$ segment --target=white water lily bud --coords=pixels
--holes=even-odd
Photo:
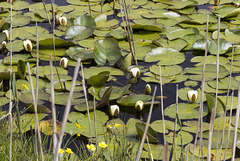
[[[220,0],[214,0],[214,4],[217,5],[221,4],[220,3]]]
[[[198,98],[198,91],[194,90],[190,90],[192,91],[188,91],[187,96],[188,100],[191,102],[196,102]]]
[[[141,101],[137,101],[135,104],[135,109],[139,111],[142,111],[144,107],[144,103]]]
[[[68,59],[64,57],[62,58],[61,58],[60,62],[60,66],[64,68],[67,68],[68,66]]]
[[[151,87],[148,83],[145,87],[145,94],[151,94]]]
[[[111,105],[110,107],[110,111],[109,112],[111,116],[117,116],[119,113],[119,106],[117,105]]]
[[[65,26],[67,26],[67,18],[63,16],[64,17],[59,17],[59,21],[60,25]]]
[[[135,67],[131,69],[130,72],[132,77],[136,78],[140,77],[140,72],[139,68]]]
[[[236,3],[233,5],[239,7],[240,5],[240,3]]]
[[[6,41],[3,41],[2,44],[2,48],[6,48],[7,45]]]
[[[27,39],[27,41],[26,39],[23,43],[23,46],[26,51],[31,52],[33,47],[33,46],[31,41]]]
[[[4,30],[3,33],[5,33],[7,41],[8,40],[10,39],[9,31],[8,30]]]

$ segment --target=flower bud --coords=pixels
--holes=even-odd
[[[2,44],[2,48],[6,48],[7,45],[6,41],[3,41]]]
[[[131,69],[130,72],[132,77],[136,78],[140,77],[140,72],[139,68],[135,67]]]
[[[214,4],[218,6],[220,4],[220,0],[214,0]]]
[[[60,62],[60,66],[64,68],[67,68],[68,66],[68,59],[64,57],[62,58],[61,58]]]
[[[188,91],[187,96],[188,100],[191,102],[196,102],[198,98],[198,91],[194,90],[190,90],[192,91]]]
[[[135,109],[139,111],[142,111],[144,107],[144,103],[141,101],[137,101],[135,104]]]
[[[59,17],[59,21],[60,25],[65,26],[67,26],[67,18],[63,16],[64,17]]]
[[[8,30],[4,30],[3,33],[5,33],[7,41],[8,40],[10,39],[9,31]]]
[[[145,94],[149,94],[150,96],[151,92],[151,87],[148,83],[145,87]]]
[[[234,6],[239,7],[240,5],[240,3],[235,3]]]
[[[26,51],[31,52],[33,47],[33,46],[31,41],[27,39],[27,41],[26,39],[23,43],[23,46]]]
[[[111,116],[117,116],[119,113],[119,106],[117,105],[111,105],[110,107],[110,111],[109,112]]]

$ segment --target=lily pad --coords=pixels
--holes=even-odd
[[[189,133],[184,131],[181,131],[177,133],[175,137],[175,144],[178,145],[185,145],[189,143],[193,140],[193,138],[192,134]],[[173,138],[174,134],[175,133],[171,132],[167,135],[166,136],[166,141],[169,143],[173,143]]]
[[[232,44],[224,39],[221,38],[220,40],[220,44],[219,53],[220,55],[226,53],[226,51],[230,49],[232,46]],[[218,54],[217,53],[217,40],[212,40],[214,41],[211,41],[209,48],[209,52],[214,55]]]
[[[181,67],[177,65],[171,65],[169,66],[162,66],[161,69],[161,73],[162,77],[173,76],[178,74],[182,71],[182,67]],[[158,65],[154,65],[150,67],[150,71],[155,74],[158,75],[159,75],[159,67]]]
[[[216,117],[218,117],[224,114],[225,107],[223,102],[218,98],[217,99],[216,113]],[[215,108],[215,95],[207,94],[206,95],[207,101],[210,113],[212,113],[213,108]]]
[[[163,120],[157,120],[153,122],[152,122],[150,126],[154,129],[153,130],[157,131],[155,132],[163,133]],[[168,130],[174,131],[174,125],[175,123],[171,121],[167,120],[164,120],[165,126],[165,133],[167,133],[170,131]],[[176,126],[176,130],[177,132],[180,128],[178,124]]]
[[[179,103],[178,106],[178,113],[181,119],[191,119],[198,118],[199,112],[199,104],[193,103],[189,104],[191,103]],[[176,116],[176,104],[173,104],[169,106],[164,110],[165,115],[170,117],[171,118],[175,118]],[[203,110],[203,116],[206,116],[208,114],[208,110],[209,109],[205,108]]]
[[[117,103],[123,106],[135,106],[135,103],[140,100],[144,102],[146,102],[151,101],[152,97],[153,96],[143,94],[139,94],[137,95],[126,95],[121,98],[117,100]]]
[[[120,49],[116,40],[112,39],[104,39],[102,40],[98,40],[94,42],[94,56],[95,62],[99,65],[103,66],[106,63],[107,59],[110,65],[114,65],[120,58],[121,56]]]
[[[117,99],[121,97],[125,94],[127,94],[130,92],[128,91],[131,85],[130,83],[129,85],[127,85],[123,87],[118,87],[114,86],[111,92],[109,100],[113,100]],[[102,88],[99,93],[100,98],[102,98],[104,94],[109,87],[104,87],[106,88]]]
[[[159,64],[160,65],[172,65],[179,64],[185,61],[185,55],[183,53],[179,52],[176,50],[171,48],[163,47],[159,47],[154,49],[153,49],[149,52],[146,54],[145,59],[146,62],[151,62],[160,61]]]

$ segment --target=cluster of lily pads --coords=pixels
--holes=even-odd
[[[240,49],[239,42],[240,8],[230,0],[222,0],[218,6],[214,6],[213,0],[184,1],[176,0],[171,1],[161,0],[150,1],[146,0],[126,1],[131,26],[133,30],[133,39],[135,50],[134,56],[142,65],[133,65],[133,57],[127,39],[127,34],[120,16],[125,16],[124,12],[120,12],[122,7],[118,2],[106,2],[102,5],[101,0],[90,1],[91,15],[87,14],[89,10],[88,1],[68,0],[69,5],[65,6],[54,5],[54,10],[50,4],[37,3],[31,4],[25,1],[17,1],[13,2],[12,22],[13,26],[11,37],[12,45],[10,45],[8,37],[10,20],[10,4],[6,2],[1,2],[0,27],[4,32],[0,33],[1,51],[13,51],[12,60],[8,53],[0,62],[0,76],[2,91],[0,91],[0,106],[8,105],[9,99],[9,91],[5,85],[9,78],[10,63],[12,63],[12,70],[16,75],[17,99],[25,105],[29,112],[34,112],[33,103],[26,62],[30,63],[33,82],[36,89],[36,83],[37,39],[39,46],[39,58],[42,62],[50,59],[50,53],[55,61],[61,61],[54,70],[54,76],[55,104],[63,108],[66,104],[73,79],[68,70],[76,66],[77,59],[81,58],[82,63],[87,66],[82,69],[88,86],[88,94],[95,97],[97,101],[97,137],[105,141],[103,135],[109,133],[108,126],[115,123],[121,124],[123,129],[127,128],[127,136],[142,136],[145,126],[141,120],[132,118],[128,120],[126,124],[118,118],[109,120],[109,115],[101,111],[101,108],[110,108],[111,115],[116,115],[115,110],[120,107],[119,111],[124,111],[130,113],[135,113],[134,106],[141,111],[144,106],[149,106],[152,100],[151,91],[146,93],[138,93],[131,88],[132,84],[137,83],[141,80],[147,83],[160,83],[159,65],[161,65],[161,75],[163,84],[172,83],[183,83],[186,87],[179,89],[179,97],[182,101],[178,106],[178,113],[183,122],[181,127],[177,126],[176,144],[190,146],[190,153],[193,148],[191,144],[193,138],[192,133],[196,132],[197,121],[191,119],[198,118],[199,105],[200,99],[188,103],[187,92],[198,87],[201,80],[204,56],[204,51],[206,47],[206,15],[209,15],[208,52],[206,68],[204,77],[206,81],[204,101],[208,102],[204,106],[203,116],[207,115],[214,106],[215,98],[212,94],[216,91],[216,63],[217,43],[217,29],[218,15],[221,19],[220,28],[220,57],[218,93],[223,94],[218,100],[216,124],[214,129],[218,130],[218,121],[220,121],[220,130],[225,130],[229,127],[223,127],[223,117],[219,117],[226,110],[230,110],[230,97],[226,109],[223,102],[225,102],[229,79],[232,44],[234,43],[234,58],[232,73],[240,74],[239,63],[240,59],[239,54]],[[79,134],[90,138],[86,103],[83,92],[82,82],[78,81],[75,86],[72,103],[75,110],[69,114],[67,126],[65,132],[72,135]],[[38,86],[39,90],[38,99],[38,116],[40,121],[51,112],[50,107],[46,107],[44,103],[52,101],[50,95],[50,65],[38,66],[39,79]],[[154,159],[160,159],[164,156],[158,154],[163,151],[163,146],[159,144],[157,133],[163,133],[162,120],[156,120],[150,124],[150,132],[148,136]],[[21,117],[21,127],[23,132],[30,130],[30,126],[35,127],[34,115],[30,113],[24,113]],[[174,123],[166,119],[166,142],[172,143]],[[52,135],[51,120],[43,120],[39,122],[43,133],[47,135]],[[57,27],[52,32],[41,26],[32,26],[36,21],[40,24],[53,27],[52,20],[52,10],[55,11]],[[175,119],[176,103],[164,109],[164,115]],[[91,98],[87,101],[90,109],[90,124],[94,124],[93,110],[94,102]],[[118,82],[119,78],[127,80],[125,85],[119,86],[107,86],[108,82]],[[239,75],[231,78],[231,90],[237,90]],[[191,58],[189,67],[183,69],[181,65],[191,53],[196,55]],[[209,122],[203,124],[204,138],[208,138]],[[148,149],[146,144],[145,150],[142,154],[142,158],[148,158]],[[212,153],[215,156],[217,143],[213,140]],[[233,109],[237,109],[237,97],[233,97]],[[176,146],[177,152],[177,157],[181,156],[181,146]],[[227,149],[227,158],[231,158],[231,148]],[[91,126],[91,136],[95,137],[94,126]],[[203,140],[203,145],[207,148],[207,140]],[[144,108],[143,113],[148,112],[148,108]],[[115,15],[113,8],[119,12]],[[232,120],[231,129],[235,126]],[[76,127],[77,122],[81,128]],[[55,44],[56,50],[52,50]],[[219,136],[214,132],[213,136]],[[79,74],[83,76],[81,70]],[[156,100],[155,104],[160,103]],[[232,143],[227,146],[230,148]],[[200,8],[205,5],[204,9]],[[225,118],[229,121],[229,117]]]

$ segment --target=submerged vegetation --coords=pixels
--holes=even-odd
[[[32,2],[17,0],[12,3],[0,2],[0,27],[1,31],[0,36],[1,47],[0,66],[0,160],[136,160],[144,159],[153,160],[238,160],[240,145],[239,127],[240,93],[239,85],[240,75],[239,36],[240,14],[239,1],[225,0],[220,1],[206,0],[137,0],[133,1],[125,0],[114,1],[92,0],[88,1],[74,0],[62,1],[68,5],[60,6],[61,2]],[[166,87],[170,84],[175,84],[177,88],[171,89],[172,97],[176,100],[170,100],[164,95]],[[160,113],[158,118],[151,119],[153,112]],[[163,106],[165,101],[172,102],[168,107]]]

